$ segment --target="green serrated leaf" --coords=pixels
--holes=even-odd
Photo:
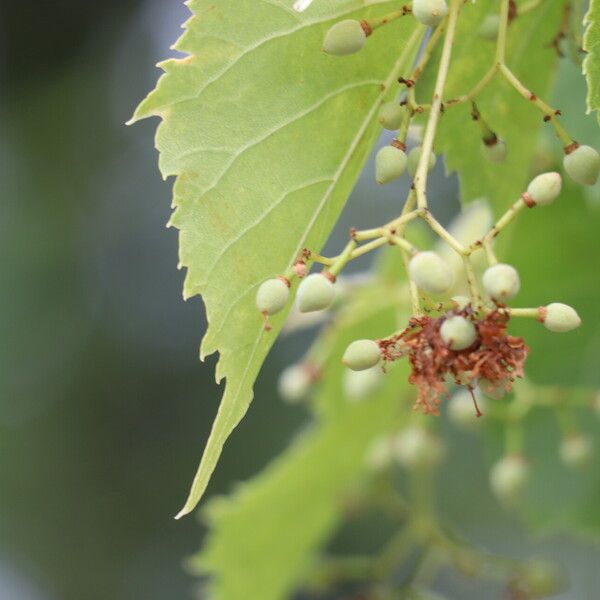
[[[583,72],[586,77],[588,87],[587,100],[587,107],[589,112],[600,109],[600,0],[590,0],[589,9],[585,19],[588,26],[584,35],[583,46],[586,56],[583,63]]]
[[[382,387],[372,397],[353,403],[345,398],[344,371],[340,358],[347,343],[374,330],[388,332],[407,317],[406,311],[399,317],[398,303],[385,282],[375,282],[359,293],[355,303],[326,334],[327,358],[315,399],[318,421],[293,443],[290,448],[252,481],[238,489],[231,497],[214,499],[205,510],[211,530],[203,550],[191,563],[193,570],[211,575],[210,591],[214,600],[237,600],[241,598],[259,598],[263,600],[280,600],[287,597],[303,578],[316,553],[344,517],[342,507],[347,493],[368,475],[366,458],[369,447],[379,436],[394,429],[412,405],[406,368],[392,369],[382,380]],[[372,300],[375,290],[384,303],[363,303],[360,298]]]
[[[526,101],[498,75],[477,97],[478,108],[488,124],[508,146],[507,160],[501,165],[487,162],[482,156],[480,127],[470,117],[470,103],[448,107],[441,122],[436,148],[443,153],[447,170],[459,174],[462,200],[468,202],[486,196],[493,206],[504,209],[522,193],[538,141],[539,132],[543,123],[541,113]],[[557,52],[548,45],[558,31],[565,4],[561,1],[543,2],[540,7],[515,19],[509,27],[507,64],[528,87],[542,98],[548,97],[558,59]],[[499,5],[495,0],[480,0],[475,5],[465,4],[460,17],[457,36],[460,42],[455,48],[445,96],[449,99],[465,94],[475,86],[494,62],[495,44],[480,37],[479,28],[486,15],[499,12]]]
[[[254,381],[282,323],[284,314],[273,320],[274,331],[267,335],[254,304],[255,289],[265,278],[285,272],[302,248],[321,249],[380,131],[375,118],[379,104],[391,95],[396,77],[407,69],[415,54],[422,29],[409,18],[374,33],[362,53],[342,59],[324,55],[320,49],[325,31],[340,18],[363,17],[387,12],[396,2],[381,2],[365,10],[360,0],[320,1],[300,15],[292,10],[288,1],[224,0],[193,0],[188,4],[193,14],[174,48],[189,55],[185,58],[168,60],[160,65],[165,72],[156,88],[138,108],[133,120],[155,115],[162,118],[156,138],[162,175],[175,177],[172,224],[180,230],[180,262],[187,270],[183,296],[203,295],[209,326],[201,348],[202,356],[218,351],[217,380],[227,378],[227,386],[190,495],[179,517],[191,511],[203,494],[226,439],[244,415],[252,399]]]

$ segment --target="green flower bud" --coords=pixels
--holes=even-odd
[[[565,465],[572,468],[577,468],[583,466],[588,463],[593,453],[593,443],[590,438],[582,434],[575,434],[567,437],[562,441],[559,450],[560,458]]]
[[[485,290],[489,297],[498,302],[504,303],[514,297],[520,289],[520,279],[517,270],[510,265],[504,264],[498,264],[488,268],[483,275],[483,285]]]
[[[400,177],[406,169],[407,157],[403,150],[392,145],[388,145],[380,149],[376,155],[375,166],[375,177],[378,184],[386,184]]]
[[[469,320],[462,316],[455,315],[445,319],[440,329],[440,335],[445,344],[452,350],[458,351],[463,350],[473,345],[477,337],[477,332],[473,323]]]
[[[279,377],[278,384],[278,389],[280,397],[285,401],[289,403],[297,403],[304,399],[308,393],[314,380],[313,373],[309,366],[302,364],[288,366],[283,370]]]
[[[368,369],[377,365],[381,357],[380,347],[375,341],[366,339],[353,341],[347,348],[342,359],[343,364],[354,371],[362,371]]]
[[[437,295],[444,293],[453,285],[453,274],[452,270],[446,262],[436,253],[432,251],[426,251],[417,253],[412,259],[409,264],[409,272],[411,277],[418,287],[427,293]]]
[[[491,489],[499,500],[506,504],[513,504],[518,500],[522,493],[527,482],[529,474],[529,468],[527,463],[523,457],[518,455],[508,455],[503,458],[494,465],[490,473],[490,481]]]
[[[463,430],[474,429],[478,426],[478,419],[471,394],[467,389],[461,389],[453,395],[448,404],[447,409],[447,414],[449,419],[454,425]],[[477,401],[482,412],[485,412],[485,401],[477,392],[473,392],[477,395]]]
[[[586,145],[581,145],[569,154],[565,155],[563,163],[566,171],[571,178],[576,182],[585,185],[594,185],[600,174],[600,156],[594,148]]]
[[[354,371],[349,369],[345,370],[343,384],[346,397],[352,401],[359,401],[367,398],[379,388],[383,379],[383,373],[381,368],[377,365],[368,369],[360,371]]]
[[[260,312],[266,315],[272,315],[281,311],[285,306],[289,297],[289,286],[282,279],[276,278],[267,280],[261,284],[257,291],[256,300],[256,305]]]
[[[327,31],[323,44],[323,51],[330,55],[341,56],[353,54],[361,50],[366,43],[367,35],[360,21],[349,19],[338,22]]]
[[[527,193],[531,199],[536,205],[543,206],[551,204],[560,194],[562,186],[562,179],[559,173],[555,172],[549,172],[540,175],[534,178],[529,185],[527,189]]]
[[[440,23],[442,19],[448,14],[448,8],[445,0],[414,0],[413,3],[412,10],[413,14],[418,21],[423,24],[430,27],[434,27]]]
[[[409,152],[407,164],[408,171],[410,175],[414,178],[416,174],[421,155],[422,150],[422,146],[416,146]],[[428,170],[431,171],[435,167],[437,160],[436,156],[432,151],[429,160],[429,165]]]
[[[402,106],[395,102],[383,103],[380,109],[378,120],[385,129],[393,131],[399,129],[406,114],[406,110],[405,106]]]
[[[499,15],[493,14],[486,16],[481,25],[478,32],[479,36],[484,39],[490,41],[496,41],[498,36],[499,31],[500,19]]]
[[[393,443],[394,455],[397,461],[407,469],[414,469],[434,466],[440,462],[443,457],[444,451],[443,446],[438,437],[419,426],[410,426],[401,432],[394,438]]]
[[[541,309],[540,313],[540,317],[544,326],[550,331],[559,333],[568,332],[579,327],[582,321],[576,311],[568,305],[561,303],[553,303]]]
[[[493,138],[495,142],[488,144],[484,139],[482,143],[482,152],[485,158],[490,162],[495,164],[499,164],[505,161],[507,154],[507,147],[505,142],[497,138]]]
[[[298,306],[301,313],[312,312],[327,309],[332,303],[335,296],[335,290],[334,285],[329,278],[320,273],[314,273],[302,280],[298,289]]]
[[[471,304],[471,299],[466,296],[459,295],[451,297],[451,301],[453,305],[456,310],[461,311]]]

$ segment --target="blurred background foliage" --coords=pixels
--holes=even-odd
[[[145,122],[127,130],[123,124],[157,79],[153,64],[164,58],[188,13],[182,3],[171,0],[111,0],[101,3],[62,0],[52,3],[1,3],[0,8],[0,108],[1,248],[0,373],[0,598],[14,600],[117,600],[192,599],[197,585],[183,570],[183,560],[198,548],[203,531],[193,517],[178,523],[172,519],[187,490],[221,395],[213,379],[214,358],[200,365],[197,348],[205,325],[199,299],[181,302],[182,273],[177,271],[177,233],[164,227],[169,215],[170,184],[159,180],[152,143],[155,123]],[[556,534],[532,540],[518,523],[497,509],[488,492],[481,447],[475,439],[455,434],[445,425],[451,440],[450,469],[442,473],[443,506],[468,536],[490,549],[516,556],[534,552],[562,560],[570,570],[573,588],[561,598],[597,598],[600,553],[594,540]],[[235,481],[247,479],[281,451],[307,417],[303,409],[285,407],[276,399],[276,373],[302,355],[312,334],[303,332],[284,337],[271,355],[256,386],[256,401],[226,448],[209,490],[211,494],[228,492]],[[375,189],[369,173],[357,186],[330,244],[338,248],[350,224],[376,225],[395,211],[398,191]],[[594,117],[584,117],[583,82],[576,69],[564,66],[556,98],[575,132],[588,143],[600,142]],[[344,551],[372,546],[385,535],[385,524],[375,517],[339,533],[333,545]],[[457,184],[438,167],[430,196],[444,199],[437,213],[446,223],[457,206]],[[457,598],[493,598],[494,590],[476,589],[466,581],[450,581]],[[596,341],[592,340],[582,370],[588,383],[598,383]],[[596,277],[586,267],[588,307],[600,292]],[[600,513],[600,488],[589,510],[597,523]],[[599,207],[597,189],[587,197],[571,200]],[[547,289],[549,283],[543,278],[535,285]]]

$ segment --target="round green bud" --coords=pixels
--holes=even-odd
[[[549,330],[553,332],[562,333],[571,331],[579,327],[582,323],[581,319],[575,310],[568,305],[561,303],[552,303],[540,310],[540,316],[544,326]]]
[[[354,371],[362,371],[368,369],[377,365],[381,357],[380,347],[375,341],[366,339],[353,341],[347,348],[342,359],[343,364]]]
[[[427,293],[435,295],[444,294],[453,284],[453,272],[449,265],[436,253],[432,251],[424,251],[413,256],[409,264],[409,272],[411,277],[418,287]]]
[[[506,504],[513,504],[518,500],[522,493],[527,482],[529,474],[529,468],[527,463],[523,457],[519,455],[508,455],[503,458],[492,467],[490,474],[490,483],[492,491],[500,501]]]
[[[482,152],[484,156],[488,161],[492,163],[497,164],[503,163],[506,159],[507,153],[507,147],[504,141],[496,138],[493,144],[487,144],[484,139],[482,143]]]
[[[473,323],[469,320],[462,316],[456,315],[445,319],[440,329],[440,335],[445,344],[452,350],[457,351],[463,350],[473,345],[477,338],[477,331]]]
[[[461,311],[471,304],[471,300],[468,296],[456,295],[451,298],[451,302],[456,310]]]
[[[313,375],[310,368],[307,365],[301,364],[289,366],[282,371],[279,377],[278,384],[278,389],[280,397],[285,401],[292,404],[297,403],[304,399],[308,393],[313,383]]]
[[[478,381],[478,388],[480,392],[491,399],[496,400],[501,400],[506,395],[507,391],[507,383],[509,383],[509,379],[505,379],[498,382],[492,382],[484,378],[480,378]]]
[[[408,469],[414,469],[434,466],[440,462],[443,457],[444,451],[443,446],[438,437],[419,426],[410,426],[401,432],[394,438],[393,443],[394,456],[401,465]]]
[[[416,146],[408,153],[407,168],[410,176],[414,178],[416,174],[422,151],[422,146]],[[428,169],[430,171],[434,168],[437,162],[437,158],[435,154],[431,152],[429,160],[429,164]]]
[[[405,172],[407,161],[407,157],[404,151],[392,145],[388,145],[380,149],[377,153],[375,163],[375,177],[378,184],[386,184],[400,177]]]
[[[567,466],[573,468],[584,466],[590,459],[593,453],[593,443],[590,438],[582,434],[574,434],[568,436],[561,442],[559,450],[560,457],[563,463]]]
[[[491,41],[496,41],[498,36],[499,31],[500,19],[499,15],[494,14],[490,14],[485,17],[479,29],[478,33],[480,37],[486,40]]]
[[[544,598],[553,597],[566,589],[566,575],[560,566],[551,561],[544,559],[533,559],[522,564],[518,571],[518,577],[517,584],[526,593],[528,598]]]
[[[345,370],[343,384],[346,397],[352,401],[359,401],[367,398],[378,389],[382,382],[383,376],[382,368],[376,365],[368,369],[360,371],[354,371],[349,369]]]
[[[517,271],[513,266],[506,264],[498,264],[488,268],[483,275],[483,285],[485,290],[489,297],[498,302],[505,302],[511,299],[517,294],[520,289],[520,279]]]
[[[260,312],[266,315],[272,315],[281,311],[285,306],[289,297],[289,286],[281,279],[275,278],[264,281],[258,289],[256,297],[256,305]]]
[[[413,0],[412,12],[416,19],[421,23],[429,27],[436,27],[448,13],[448,8],[445,0]]]
[[[314,273],[302,280],[298,289],[298,309],[303,313],[318,311],[326,309],[331,305],[335,297],[335,290],[334,285],[329,278],[320,273]]]
[[[359,51],[363,48],[366,42],[367,36],[360,22],[356,20],[349,19],[338,22],[327,31],[323,44],[323,51],[328,54],[338,56],[350,55]]]
[[[385,129],[394,131],[399,129],[403,121],[406,114],[406,110],[405,106],[402,106],[395,102],[389,102],[382,104],[379,113],[378,120]]]
[[[559,173],[555,172],[548,172],[540,175],[534,178],[529,185],[527,189],[527,193],[531,199],[536,205],[543,206],[551,204],[560,194],[562,186],[562,179]]]
[[[594,148],[586,145],[580,145],[572,153],[565,155],[563,163],[566,171],[571,178],[576,182],[583,185],[594,185],[600,174],[600,156]]]
[[[471,394],[468,390],[463,388],[454,393],[447,406],[447,414],[450,421],[459,428],[465,430],[472,430],[479,424],[477,415]],[[477,397],[477,401],[481,410],[485,413],[485,401],[478,393],[474,391]]]

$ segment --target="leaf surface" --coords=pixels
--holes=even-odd
[[[583,64],[583,70],[588,85],[587,102],[588,111],[594,111],[600,109],[600,0],[590,0],[588,12],[584,21],[588,24],[584,37],[583,45],[586,55]]]
[[[338,58],[324,55],[320,49],[325,30],[342,18],[363,18],[391,11],[395,2],[380,2],[365,10],[360,0],[319,1],[302,14],[295,13],[287,0],[193,0],[188,4],[193,14],[175,48],[188,56],[160,64],[165,72],[156,88],[138,108],[133,120],[155,115],[162,118],[156,137],[162,175],[175,177],[172,224],[180,230],[180,264],[187,269],[183,296],[203,295],[209,326],[201,347],[201,357],[219,351],[216,379],[228,381],[191,493],[179,517],[191,511],[203,494],[226,439],[244,415],[252,399],[254,381],[283,321],[284,314],[273,320],[274,330],[267,335],[254,303],[257,286],[267,278],[283,273],[305,246],[317,252],[322,247],[345,202],[380,130],[375,118],[380,103],[393,93],[395,80],[411,64],[422,32],[413,19],[404,19],[373,34],[364,50],[353,57]]]

